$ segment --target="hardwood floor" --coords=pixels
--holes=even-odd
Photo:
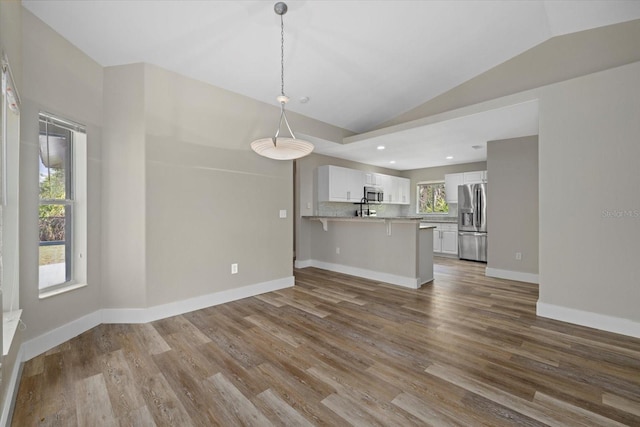
[[[436,257],[435,281],[416,291],[312,268],[295,270],[296,287],[141,325],[101,325],[24,364],[12,425],[110,426],[315,425],[455,425],[462,426],[617,425],[640,426],[640,340],[536,317],[537,285],[484,277],[484,265]]]

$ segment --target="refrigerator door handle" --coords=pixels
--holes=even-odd
[[[473,226],[476,227],[480,224],[480,211],[478,208],[479,204],[478,195],[478,187],[474,187],[474,189],[473,208],[475,211],[473,217],[473,222],[474,222]]]
[[[483,196],[482,192],[480,188],[478,188],[478,208],[479,206],[478,213],[478,222],[476,226],[481,227],[483,222],[482,215],[482,209],[479,208],[484,206],[483,200]]]

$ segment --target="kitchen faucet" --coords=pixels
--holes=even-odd
[[[358,216],[363,217],[363,205],[366,205],[367,207],[367,214],[369,210],[369,202],[367,198],[366,197],[362,197],[359,203],[358,203],[360,207],[359,208],[359,212],[360,212]]]

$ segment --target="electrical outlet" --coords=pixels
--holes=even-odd
[[[515,255],[515,259],[518,260],[522,260],[522,253],[520,252],[516,252]]]
[[[308,209],[311,209],[312,208],[312,204],[313,203],[309,202],[306,204],[306,208]]]
[[[340,254],[340,248],[338,247],[336,247],[336,254]]]
[[[238,265],[237,263],[233,263],[232,265],[231,263],[231,274],[237,274],[238,272]]]

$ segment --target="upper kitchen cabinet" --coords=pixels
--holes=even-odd
[[[396,177],[391,177],[393,184],[393,191],[392,196],[391,203],[407,205],[410,204],[410,180],[406,178]]]
[[[463,183],[465,184],[486,183],[487,181],[487,171],[474,171],[470,172],[464,172],[463,175]]]
[[[456,173],[452,174],[445,174],[445,188],[446,200],[448,204],[457,203],[458,193],[458,186],[464,184],[464,178],[463,173]]]
[[[364,186],[372,186],[381,188],[384,194],[383,204],[397,204],[408,205],[410,202],[410,179],[375,173],[370,173],[352,169],[329,165],[326,165],[317,167],[318,181],[318,202],[360,202],[364,194]]]
[[[368,186],[378,187],[382,187],[382,183],[383,179],[381,178],[385,175],[374,173],[365,173],[365,184]]]
[[[383,203],[392,204],[404,204],[408,205],[410,202],[410,180],[405,178],[398,177],[387,175],[378,174],[380,181],[380,186],[383,190],[384,194],[384,198]]]
[[[445,185],[446,199],[447,203],[458,203],[458,186],[463,184],[486,183],[487,181],[487,171],[473,171],[469,172],[449,174],[445,175]]]
[[[359,202],[364,195],[365,175],[362,171],[330,165],[327,165],[318,167],[318,201],[353,202]]]

